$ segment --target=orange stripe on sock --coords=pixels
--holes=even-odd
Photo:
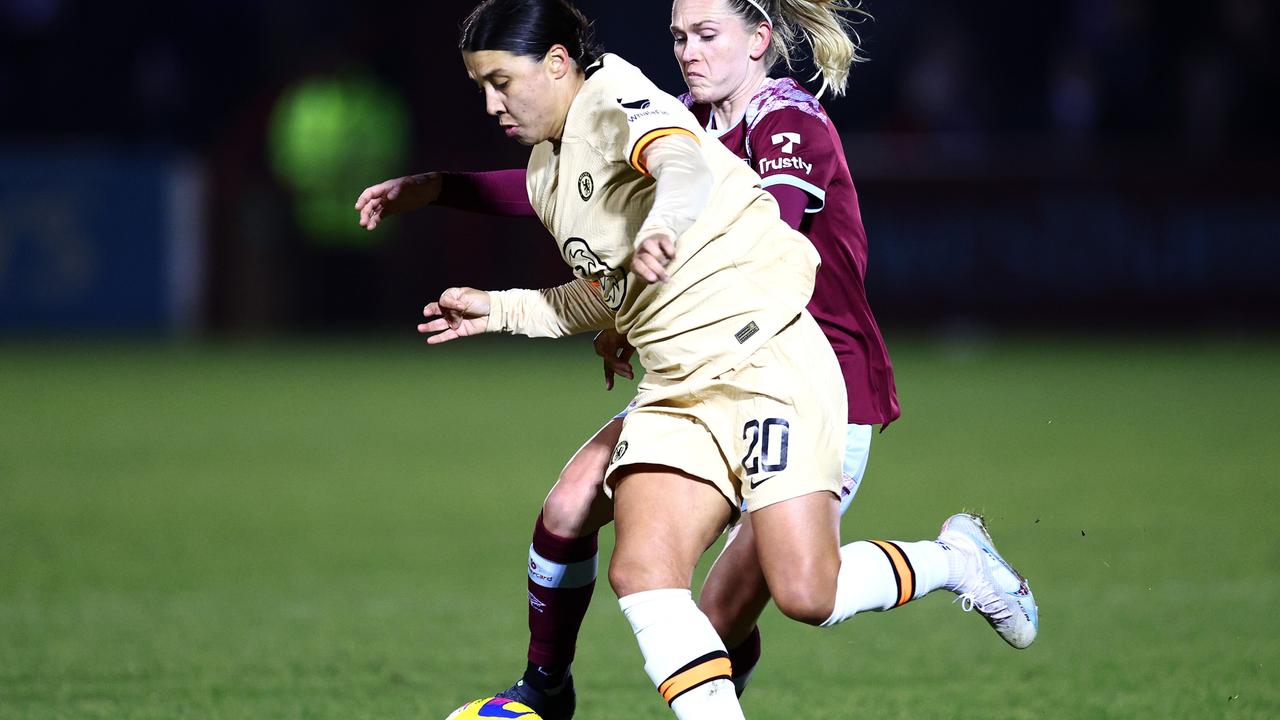
[[[722,656],[713,658],[697,665],[679,672],[669,678],[658,688],[664,699],[669,704],[682,694],[698,686],[717,679],[732,679],[732,667],[728,658]]]
[[[881,549],[889,560],[897,581],[899,593],[899,599],[893,607],[898,607],[913,599],[915,590],[915,579],[914,570],[904,552],[896,545],[890,542],[874,540],[870,541]]]

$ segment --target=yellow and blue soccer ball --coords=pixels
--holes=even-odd
[[[527,706],[516,701],[498,697],[490,697],[472,701],[460,707],[448,716],[445,720],[509,719],[527,720],[543,720],[538,714]]]

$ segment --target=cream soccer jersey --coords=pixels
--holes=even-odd
[[[619,329],[637,349],[645,370],[672,380],[727,370],[752,353],[803,310],[811,294],[819,258],[810,242],[779,219],[775,200],[760,188],[760,177],[705,132],[681,101],[659,90],[639,70],[614,54],[607,54],[587,70],[587,79],[570,106],[561,140],[535,145],[529,161],[526,179],[530,202],[577,276],[596,284]],[[655,139],[679,133],[695,139],[715,179],[710,199],[700,218],[676,240],[676,257],[667,269],[671,280],[652,285],[628,271],[638,234],[654,202],[655,182],[643,164],[644,149]]]

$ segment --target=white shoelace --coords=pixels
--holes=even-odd
[[[957,597],[955,601],[960,603],[963,611],[968,612],[977,609],[979,613],[995,622],[1001,622],[1013,616],[1011,608],[996,595],[983,602],[978,600],[974,594],[967,593]]]
[[[987,558],[985,553],[980,550],[976,561],[985,564],[975,571],[983,578],[978,588],[984,592],[980,598],[976,589],[960,594],[953,602],[960,602],[963,611],[969,612],[975,609],[993,623],[1002,623],[1012,617],[1014,613],[1008,602],[1001,596],[996,588],[994,579],[985,565]]]

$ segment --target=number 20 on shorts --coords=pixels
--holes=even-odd
[[[749,442],[748,450],[742,461],[746,474],[750,476],[761,472],[779,472],[785,470],[788,460],[789,424],[784,418],[767,418],[762,421],[752,420],[745,424],[742,437]]]

